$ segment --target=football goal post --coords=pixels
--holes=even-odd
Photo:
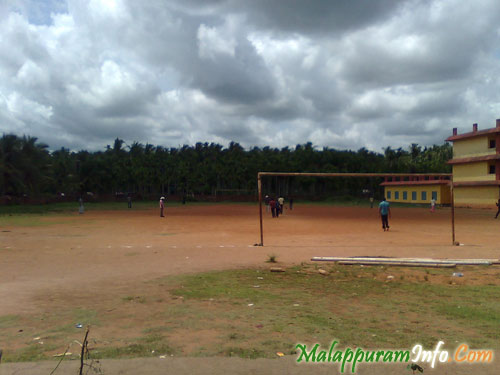
[[[449,179],[450,192],[451,222],[451,229],[452,245],[456,245],[455,236],[455,222],[453,185],[452,174],[446,173],[431,173],[427,174],[419,173],[299,173],[277,172],[258,172],[257,180],[259,207],[260,231],[260,241],[259,246],[264,246],[263,223],[262,196],[262,177],[312,177],[333,178],[337,177],[344,178],[394,178],[403,179],[420,178],[442,178]]]

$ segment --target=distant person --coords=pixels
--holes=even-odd
[[[165,197],[162,196],[160,199],[159,203],[160,209],[160,217],[164,217],[164,205]]]
[[[430,202],[431,206],[431,212],[435,212],[436,200],[437,199],[432,198]]]
[[[131,194],[128,194],[127,200],[128,208],[131,209],[132,207],[132,199]]]
[[[289,204],[290,212],[293,208],[293,201],[294,203],[293,197],[290,197],[289,200]]]
[[[283,214],[284,204],[284,199],[281,195],[278,199],[278,200],[280,207],[280,213]]]
[[[266,212],[270,212],[269,211],[270,208],[269,203],[271,199],[268,195],[266,195],[264,201],[266,208]]]
[[[497,218],[500,212],[500,199],[498,199],[498,201],[496,203],[497,208],[497,212],[495,216],[495,220]]]
[[[79,203],[79,214],[83,214],[84,212],[84,206],[83,199],[81,196],[78,201]]]
[[[382,227],[384,231],[389,231],[389,226],[388,219],[391,215],[390,207],[389,206],[389,202],[387,202],[385,196],[380,203],[379,206],[379,212],[382,222]]]
[[[271,197],[269,204],[271,211],[272,217],[275,218],[276,216],[276,201],[272,198]]]
[[[275,199],[275,203],[276,209],[275,207],[276,214],[276,218],[280,218],[279,217],[281,210],[280,204],[278,198]]]
[[[374,202],[374,198],[372,195],[369,199],[370,203],[370,208],[373,208]]]

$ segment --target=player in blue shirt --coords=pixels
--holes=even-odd
[[[390,207],[389,206],[389,202],[387,202],[385,196],[382,201],[379,205],[379,213],[381,217],[382,223],[382,227],[384,231],[389,231],[389,226],[388,219],[391,215]]]

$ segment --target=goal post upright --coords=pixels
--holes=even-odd
[[[260,246],[263,246],[263,226],[262,207],[262,196],[261,179],[260,172],[258,175],[258,189],[259,207],[260,227]]]
[[[451,219],[452,231],[452,245],[456,245],[455,236],[455,226],[454,203],[453,180],[452,174],[448,173],[331,173],[309,172],[258,172],[257,178],[259,206],[260,232],[260,246],[264,246],[263,237],[263,225],[262,202],[262,177],[266,176],[287,177],[356,177],[360,178],[365,177],[377,177],[381,178],[388,177],[420,177],[424,176],[435,177],[450,177]]]
[[[452,245],[456,245],[457,244],[455,240],[455,222],[454,203],[454,185],[453,178],[450,183],[450,191],[451,211],[451,216],[452,236]]]

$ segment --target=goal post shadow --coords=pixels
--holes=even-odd
[[[452,174],[448,173],[366,173],[330,173],[308,172],[304,173],[300,172],[258,172],[257,177],[258,198],[259,204],[260,236],[260,243],[256,244],[259,246],[264,246],[263,223],[262,196],[262,177],[342,177],[365,178],[376,177],[380,178],[393,177],[420,177],[424,176],[435,177],[446,177],[450,178],[449,183],[450,188],[451,224],[451,229],[452,245],[457,245],[455,238],[455,229],[454,190],[454,186]]]

